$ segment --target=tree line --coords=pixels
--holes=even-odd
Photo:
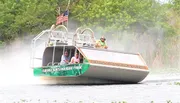
[[[138,42],[138,38],[143,34],[152,35],[155,37],[154,41],[157,42],[156,46],[159,46],[157,50],[162,51],[165,55],[169,49],[166,48],[171,48],[172,45],[168,45],[173,42],[177,42],[177,40],[174,41],[171,37],[176,37],[180,35],[180,0],[171,0],[167,3],[163,3],[157,0],[70,0],[69,9],[70,13],[69,16],[69,20],[75,21],[78,26],[85,26],[92,27],[96,31],[100,31],[108,37],[113,35],[116,39],[120,39],[123,32],[133,33],[135,36],[134,37]],[[35,34],[43,30],[49,28],[53,24],[55,24],[57,15],[57,8],[60,7],[61,14],[66,8],[68,4],[69,0],[1,0],[0,3],[0,44],[13,41],[15,38],[22,37],[27,36],[25,35]],[[158,41],[160,28],[163,32],[163,40]],[[153,32],[149,32],[151,28]],[[152,54],[156,56],[156,53]]]

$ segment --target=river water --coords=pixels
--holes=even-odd
[[[114,102],[115,103],[124,102],[129,103],[180,103],[180,72],[170,73],[171,72],[161,73],[151,73],[139,84],[124,84],[102,85],[49,85],[41,84],[39,80],[33,76],[32,70],[29,68],[30,64],[29,65],[30,57],[29,58],[30,53],[29,50],[20,50],[18,51],[2,55],[0,61],[0,103],[25,103],[23,102],[32,103],[94,103],[110,103]]]
[[[0,103],[25,103],[23,102],[32,103],[94,103],[110,103],[114,102],[118,103],[124,101],[127,103],[152,103],[152,101],[155,103],[171,103],[170,100],[173,103],[180,103],[180,85],[178,84],[180,81],[180,77],[174,75],[170,76],[164,75],[158,76],[160,75],[152,75],[150,74],[142,83],[138,84],[125,84],[103,85],[49,85],[39,84],[32,76],[28,75],[21,75],[20,73],[16,75],[16,73],[12,73],[12,74],[6,76],[2,78],[1,76],[0,95]],[[22,71],[21,71],[22,74],[26,72]]]

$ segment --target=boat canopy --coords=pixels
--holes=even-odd
[[[137,53],[138,54],[130,53],[120,52],[108,50],[93,49],[87,48],[89,49],[85,48],[79,48],[79,50],[83,56],[90,62],[88,63],[99,64],[105,65],[118,66],[131,68],[144,69],[148,69],[148,68],[145,62],[141,56],[141,55]]]
[[[85,59],[89,62],[87,63],[98,65],[111,66],[115,66],[127,68],[134,68],[139,69],[148,70],[148,68],[145,62],[141,56],[140,54],[120,52],[116,51],[100,49],[88,48],[72,46],[58,46],[54,47],[47,47],[44,52],[43,55],[43,61],[42,66],[46,66],[50,63],[59,63],[61,60],[61,54],[62,56],[65,49],[68,50],[70,58],[72,58],[76,52],[79,52],[83,57]]]

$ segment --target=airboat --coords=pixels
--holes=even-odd
[[[106,49],[99,49],[95,48],[95,43],[96,39],[93,31],[89,28],[79,28],[73,33],[68,31],[68,29],[63,25],[58,25],[57,27],[53,27],[47,30],[43,31],[35,37],[32,41],[32,47],[31,66],[34,76],[38,77],[42,80],[48,83],[65,84],[95,84],[118,83],[138,83],[145,79],[149,72],[147,64],[139,53],[130,53],[117,51]],[[77,64],[65,64],[61,65],[60,63],[62,54],[63,55],[66,49],[69,53],[70,58],[78,52],[83,57],[81,62]]]

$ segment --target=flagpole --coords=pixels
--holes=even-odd
[[[70,0],[68,2],[68,6],[67,4],[66,10],[68,10],[68,15],[66,16],[69,16],[69,10]],[[68,25],[69,17],[66,24],[67,25],[67,29],[68,29]]]
[[[67,30],[68,28],[68,20],[67,22]]]
[[[69,30],[68,27],[68,23],[69,19],[68,19],[66,24],[67,26],[68,31]],[[68,16],[69,16],[69,15],[68,14]]]

